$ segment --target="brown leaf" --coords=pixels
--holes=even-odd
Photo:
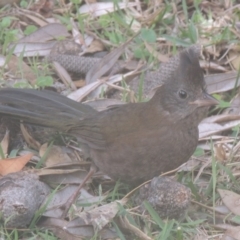
[[[84,228],[80,228],[78,225],[78,232],[76,232],[73,234],[69,231],[68,227],[66,227],[69,223],[68,221],[58,218],[53,218],[49,217],[44,219],[38,224],[39,227],[49,229],[60,239],[78,240],[83,239],[79,236],[89,238],[93,237],[94,233],[93,229],[92,227],[84,226]]]
[[[76,218],[69,222],[61,219],[51,218],[44,218],[38,225],[38,226],[43,227],[49,229],[60,239],[78,240],[85,239],[91,239],[95,235],[93,227],[90,225],[86,225],[82,219]],[[99,239],[105,240],[114,239],[118,239],[117,232],[112,229],[105,228],[104,231],[101,231],[97,233]]]
[[[88,172],[83,170],[75,169],[49,169],[45,168],[38,171],[37,172],[38,175],[46,182],[51,182],[51,183],[56,185],[65,184],[78,184],[82,183],[85,178],[86,177]]]
[[[52,0],[40,0],[36,2],[35,3],[31,8],[32,11],[38,12],[42,14],[42,15],[46,17],[50,17],[51,15],[52,9],[53,11],[54,1]]]
[[[240,116],[231,115],[227,114],[229,115],[221,115],[215,116],[213,117],[217,120],[215,121],[211,121],[211,117],[206,119],[200,123],[198,127],[199,129],[199,138],[200,140],[214,134],[218,134],[222,132],[230,129],[240,124],[240,120],[238,120],[240,117]],[[221,123],[222,124],[218,123],[217,119],[222,120],[220,119],[225,119],[225,122]],[[228,122],[227,120],[228,117]],[[237,120],[232,120],[235,119]],[[221,122],[220,120],[219,122]]]
[[[234,69],[238,71],[240,67],[240,59],[239,52],[238,52],[234,50],[235,51],[230,51],[229,54],[229,56],[231,63],[234,68]]]
[[[52,197],[51,201],[48,205],[46,210],[43,215],[49,217],[60,218],[62,214],[62,211],[61,206],[66,203],[69,198],[75,193],[78,187],[77,185],[69,185],[60,190]],[[95,203],[95,205],[96,205],[106,197],[104,196],[93,196],[86,191],[85,189],[81,189],[81,193],[79,198],[78,198],[77,202],[82,205],[85,204],[91,204],[93,208]],[[80,208],[81,210],[78,211],[82,211],[82,206]]]
[[[13,3],[17,4],[19,1],[20,3],[20,0],[0,0],[0,7],[4,7],[6,5],[11,4],[15,4]]]
[[[102,51],[104,50],[104,46],[102,42],[98,40],[96,40],[96,39],[92,41],[91,45],[87,48],[85,52],[88,53],[92,53]]]
[[[112,68],[118,59],[122,54],[123,53],[125,48],[136,36],[135,34],[135,36],[131,38],[126,42],[117,48],[112,51],[102,58],[102,61],[98,63],[93,67],[91,69],[87,74],[86,77],[86,83],[89,84],[94,82],[98,79],[100,78]]]
[[[66,86],[67,87],[71,87],[72,90],[76,90],[77,89],[75,85],[68,72],[66,71],[62,65],[57,62],[54,61],[53,64],[53,66],[56,72],[62,81]]]
[[[228,190],[218,189],[219,195],[220,193],[221,198],[224,203],[229,209],[231,212],[237,215],[240,215],[240,195],[231,191]]]
[[[28,131],[23,124],[20,124],[20,128],[23,135],[24,139],[27,143],[28,145],[34,149],[39,150],[40,146],[41,146],[40,143],[31,136]]]
[[[17,172],[21,170],[32,157],[33,155],[34,154],[30,153],[23,156],[15,157],[16,158],[6,159],[0,160],[0,174],[4,176],[10,173]]]
[[[49,166],[53,166],[59,164],[59,163],[72,162],[72,160],[68,155],[63,149],[62,147],[53,145],[49,150],[48,155],[45,161],[45,165],[49,167]],[[42,158],[48,149],[48,144],[46,143],[40,147],[39,154]]]
[[[35,43],[46,42],[52,40],[54,40],[60,37],[69,37],[69,34],[67,28],[63,25],[59,23],[50,23],[46,25],[42,27],[41,27],[37,30],[29,35],[19,40],[19,43]]]
[[[124,9],[130,7],[134,7],[138,4],[134,2],[118,2],[118,4],[111,2],[96,2],[98,3],[86,4],[81,6],[79,10],[79,13],[82,14],[86,14],[86,13],[90,14],[95,17],[108,14],[111,12],[114,12],[119,10],[120,9]]]
[[[24,77],[31,85],[35,85],[36,80],[36,76],[35,74],[29,66],[21,59],[15,56],[11,56],[11,57],[7,63],[8,68],[13,75],[19,78],[20,78]]]
[[[223,162],[227,160],[229,155],[229,151],[230,151],[224,143],[217,143],[219,144],[214,144],[214,155],[217,161]]]
[[[101,86],[103,90],[103,84],[106,83],[106,78],[102,79],[87,85],[69,94],[68,97],[71,99],[79,102],[83,100],[87,95],[100,86]],[[140,73],[137,68],[134,71],[121,75],[120,74],[113,76],[109,78],[106,85],[111,85],[111,87],[112,87],[116,86],[113,84],[122,81],[122,79],[125,79],[127,81],[130,77],[131,79],[134,77],[140,74]],[[92,96],[92,97],[97,98],[99,95],[99,93],[94,93]],[[105,87],[106,89],[106,86]]]
[[[51,50],[56,43],[56,41],[50,41],[45,43],[39,42],[32,42],[28,43],[24,42],[25,43],[10,44],[9,48],[11,49],[14,48],[13,52],[16,56],[20,56],[22,55],[25,57],[41,56],[45,56],[49,55]]]
[[[120,100],[112,98],[113,99],[109,98],[105,98],[107,99],[101,99],[93,100],[85,102],[83,103],[90,106],[98,111],[102,111],[110,108],[113,106],[125,104],[127,103]]]
[[[100,230],[105,226],[115,217],[119,210],[119,204],[123,205],[126,203],[127,199],[121,200],[112,202],[108,204],[101,206],[89,211],[85,212],[81,212],[80,214],[75,214],[77,215],[82,219],[84,220],[86,224],[92,224],[96,230]]]
[[[80,88],[84,86],[85,86],[86,83],[84,82],[86,81],[81,79],[79,80],[74,81],[74,84],[76,88]]]
[[[222,239],[225,240],[225,239],[228,240],[236,240],[234,239],[239,240],[240,238],[240,227],[238,226],[236,227],[232,227],[226,231]]]
[[[240,81],[237,81],[237,74],[236,70],[231,72],[216,74],[212,74],[205,77],[205,79],[207,86],[207,90],[209,94],[224,92],[231,90],[236,87],[236,83],[238,87],[240,85]]]
[[[167,62],[169,59],[169,57],[158,52],[147,42],[145,40],[144,43],[149,52],[156,58],[157,58],[159,62]]]
[[[133,225],[129,222],[128,218],[124,216],[123,215],[120,219],[121,221],[121,225],[122,223],[124,227],[133,233],[139,238],[137,239],[145,240],[149,240],[153,239],[151,238],[137,227]]]
[[[3,139],[2,139],[1,143],[1,147],[3,151],[4,155],[5,156],[6,156],[8,152],[9,142],[9,130],[6,130],[6,132]],[[1,156],[0,158],[1,160]]]

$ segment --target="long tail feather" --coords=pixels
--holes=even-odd
[[[89,106],[78,103],[61,95],[57,93],[45,90],[40,91],[32,89],[18,89],[8,88],[6,89],[0,89],[0,116],[9,116],[9,117],[21,120],[25,122],[54,128],[61,129],[78,122],[81,119],[94,115],[97,112]]]

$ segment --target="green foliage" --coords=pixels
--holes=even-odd
[[[145,41],[151,43],[157,42],[156,41],[156,37],[157,39],[155,31],[151,29],[143,29],[145,28],[141,29],[141,36],[144,42]]]
[[[193,155],[196,157],[199,157],[204,155],[204,150],[201,148],[197,147]]]
[[[25,80],[21,80],[23,81],[19,81],[16,83],[14,85],[15,88],[31,88],[31,85]]]
[[[20,2],[20,6],[23,8],[27,8],[27,7],[29,3],[29,2],[25,0],[21,0]]]
[[[82,2],[82,0],[70,0],[70,2],[72,2],[74,4],[81,4]]]
[[[218,94],[214,94],[213,96],[219,101],[219,103],[217,107],[221,109],[223,109],[231,106],[231,103],[227,101],[222,100],[222,96]]]
[[[2,47],[2,53],[5,54],[8,46],[9,46],[10,43],[12,43],[17,40],[18,29],[10,29],[10,27],[14,18],[12,17],[5,17],[0,20],[0,44]]]
[[[36,83],[37,86],[40,87],[52,86],[53,84],[53,78],[50,76],[41,76],[37,78]]]
[[[35,25],[28,25],[24,31],[25,36],[26,35],[29,35],[34,32],[38,29]]]

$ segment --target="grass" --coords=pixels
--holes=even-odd
[[[54,5],[52,18],[57,19],[71,31],[73,27],[70,17],[75,20],[78,28],[82,34],[90,32],[104,43],[106,50],[110,51],[114,47],[118,46],[134,35],[133,28],[141,32],[133,41],[124,54],[122,59],[134,58],[148,63],[153,69],[157,69],[159,64],[155,53],[168,54],[174,54],[182,48],[197,43],[204,45],[205,62],[212,61],[221,66],[225,67],[228,72],[232,69],[231,61],[226,57],[218,61],[228,50],[238,52],[239,38],[237,22],[239,21],[239,8],[227,12],[230,8],[225,8],[221,5],[214,4],[206,6],[200,0],[194,0],[190,7],[185,0],[176,5],[175,1],[166,1],[160,5],[153,6],[150,1],[141,1],[141,11],[126,10],[120,10],[94,18],[86,14],[78,14],[77,9],[83,4],[72,0],[68,6],[64,6],[59,3]],[[193,202],[188,214],[182,221],[161,219],[157,212],[146,201],[145,205],[148,215],[141,215],[130,208],[134,205],[130,202],[125,206],[121,208],[118,216],[129,226],[127,235],[115,218],[109,225],[116,231],[119,239],[138,239],[137,229],[152,239],[167,240],[183,240],[187,239],[196,240],[198,235],[207,239],[219,239],[218,236],[223,236],[225,231],[216,227],[217,222],[221,219],[223,223],[233,226],[239,225],[240,217],[234,213],[232,218],[223,214],[219,217],[216,207],[223,204],[217,189],[226,189],[240,194],[238,171],[239,167],[239,159],[232,149],[239,141],[239,127],[235,127],[223,135],[227,138],[234,135],[235,139],[231,144],[231,154],[222,162],[217,159],[214,152],[216,150],[214,146],[215,140],[209,142],[210,150],[205,150],[199,147],[195,153],[195,157],[201,160],[199,165],[190,171],[176,173],[177,179],[191,189]],[[13,87],[31,87],[35,88],[52,86],[59,78],[51,71],[51,67],[37,58],[31,58],[25,59],[22,54],[19,58],[21,78],[15,79],[8,70],[1,68],[0,73],[2,86],[8,85],[9,78],[14,80]],[[3,10],[0,14],[0,38],[1,54],[9,61],[13,53],[9,48],[9,44],[17,43],[19,35],[26,36],[37,30],[39,26],[31,20],[20,15],[11,14],[11,6],[9,14],[5,15]],[[38,212],[29,229],[7,229],[4,225],[0,227],[0,238],[7,239],[35,239],[39,237],[45,239],[58,239],[50,231],[38,228],[36,219],[40,218],[42,212]],[[108,197],[104,204],[120,199],[130,190],[118,182],[106,191],[104,184],[97,185],[94,190],[98,196],[107,193]],[[227,93],[218,93],[214,96],[220,100],[220,105],[210,113],[213,115],[218,114],[231,105],[230,101],[237,95],[236,89]],[[36,76],[35,85],[30,85],[25,78],[25,73],[21,66],[21,62],[26,62]],[[144,101],[142,94],[142,84],[137,95],[137,101]],[[219,71],[215,69],[205,69],[208,75]],[[127,94],[123,93],[121,98],[126,101],[128,99]],[[98,231],[90,239],[99,239]],[[20,5],[27,7],[26,1],[21,1]],[[237,2],[232,0],[232,7],[236,6]],[[128,88],[124,80],[122,86]],[[209,165],[204,165],[209,159]],[[214,2],[221,4],[220,0]],[[196,176],[201,171],[197,180]],[[128,232],[135,233],[131,236]],[[151,46],[151,50],[145,46]],[[141,82],[145,79],[141,76]]]

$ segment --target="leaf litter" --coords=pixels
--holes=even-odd
[[[103,76],[121,55],[126,59],[133,59],[142,54],[143,60],[155,58],[163,62],[171,55],[175,48],[180,49],[182,45],[189,46],[192,42],[188,40],[197,36],[197,42],[204,45],[200,62],[206,74],[206,81],[208,92],[214,94],[221,99],[230,103],[227,109],[214,109],[209,117],[203,120],[199,127],[200,137],[199,147],[203,149],[204,157],[196,156],[183,166],[184,172],[179,171],[183,183],[187,185],[192,191],[194,200],[204,204],[209,207],[194,210],[195,214],[189,213],[189,217],[200,219],[202,210],[209,217],[208,224],[214,223],[214,210],[226,206],[235,217],[239,216],[238,208],[239,196],[239,122],[240,124],[237,89],[238,85],[239,55],[236,41],[239,37],[238,19],[235,27],[231,26],[237,6],[230,1],[203,1],[197,6],[191,1],[183,3],[172,2],[172,8],[165,3],[153,1],[147,5],[139,1],[121,2],[117,8],[111,2],[98,2],[76,5],[71,2],[57,4],[52,1],[40,1],[39,5],[29,6],[29,10],[14,6],[10,6],[9,11],[1,12],[0,17],[2,21],[10,15],[21,21],[17,24],[11,24],[10,29],[18,28],[19,34],[15,42],[9,42],[3,56],[3,60],[6,64],[2,74],[6,86],[15,86],[25,79],[25,83],[37,87],[35,79],[44,68],[42,59],[49,55],[59,40],[67,38],[73,40],[81,46],[82,51],[79,55],[105,50],[109,52],[98,65],[91,69],[83,79],[86,85],[77,89],[75,81],[80,79],[73,74],[66,71],[63,66],[55,64],[55,69],[46,70],[47,74],[53,76],[55,82],[62,81],[65,87],[56,90],[77,101],[82,101],[88,98],[101,98],[113,84],[134,76],[139,69],[125,73]],[[101,183],[95,191],[83,189],[81,197],[87,197],[81,203],[84,207],[74,207],[77,214],[72,214],[77,218],[70,218],[69,222],[55,219],[60,216],[60,206],[74,192],[75,186],[69,184],[81,182],[87,172],[85,162],[78,156],[74,164],[61,146],[55,146],[57,150],[51,151],[46,162],[47,166],[35,172],[46,182],[50,182],[61,189],[53,196],[53,200],[49,205],[54,210],[45,210],[47,218],[38,224],[51,229],[59,237],[65,239],[74,239],[74,235],[89,238],[94,237],[94,230],[98,229],[98,235],[104,239],[117,237],[119,233],[111,223],[119,212],[119,203],[126,205],[120,198],[105,203],[112,184],[102,174],[93,180]],[[214,239],[239,239],[239,227],[234,225],[228,217],[229,211],[222,211],[220,220],[226,217],[228,224],[215,224],[215,233],[209,225],[203,223],[195,226],[197,232],[190,234],[184,231],[184,236],[190,239],[206,239],[210,236]],[[138,52],[138,42],[133,39],[126,48],[119,49],[115,48],[130,39],[131,35],[127,35],[130,29],[136,32],[147,26],[161,26],[161,20],[165,25],[164,33],[154,41],[143,41],[144,51]],[[147,240],[152,234],[156,237],[161,235],[161,231],[155,227],[152,220],[142,217],[147,224],[137,224],[133,219],[135,215],[129,214],[128,208],[124,206],[127,218],[122,216],[129,225],[128,230],[134,235]],[[0,160],[2,175],[15,171],[20,171],[34,155],[30,153],[24,156],[11,159]],[[68,27],[58,20],[70,9],[87,18],[85,31],[78,25],[75,16],[68,21]],[[115,34],[111,34],[112,28],[111,21],[118,19],[114,14],[120,12],[129,25],[125,30],[123,26],[116,25]],[[28,146],[37,150],[47,142],[40,143],[27,133],[23,133]],[[196,21],[194,8],[201,12],[199,16],[203,21],[189,28],[187,16],[191,17],[191,21]],[[37,26],[38,30],[26,36],[23,31],[29,23]],[[77,151],[81,156],[81,152],[75,142],[71,140],[66,144],[69,149]],[[8,139],[4,138],[2,145],[5,154],[11,154],[8,150]],[[36,58],[36,65],[40,72],[31,69],[35,62],[29,62],[29,58]],[[112,103],[112,99],[106,99],[101,109],[105,109]],[[104,17],[109,19],[110,23],[106,28],[110,32],[104,32]],[[217,192],[213,193],[212,183],[214,177],[216,181]],[[212,167],[213,160],[216,164],[217,174],[213,176]],[[18,61],[22,62],[21,66],[22,72],[18,75]],[[108,61],[111,54],[115,56],[114,62]],[[189,174],[193,174],[193,184],[189,179]],[[76,167],[76,161],[82,169],[71,169]],[[85,207],[86,203],[92,204],[93,208]],[[236,42],[228,43],[229,38],[233,38]],[[96,80],[88,84],[88,78]],[[168,239],[176,239],[172,234]],[[146,226],[152,230],[150,235]],[[44,157],[40,150],[39,156]],[[55,10],[59,17],[53,14]],[[149,65],[154,67],[154,61]],[[218,195],[213,199],[214,193]],[[185,36],[188,29],[189,35]],[[146,47],[148,54],[144,52]]]

